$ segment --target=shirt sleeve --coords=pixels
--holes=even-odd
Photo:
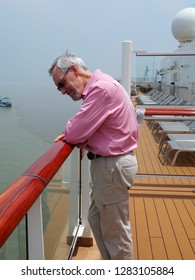
[[[74,144],[78,144],[85,143],[94,133],[102,124],[109,115],[109,96],[106,90],[98,86],[97,86],[90,90],[85,99],[80,109],[76,115],[67,122],[65,130],[65,138],[68,143]]]

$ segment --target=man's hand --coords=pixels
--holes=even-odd
[[[65,140],[64,136],[65,138],[64,134],[61,134],[57,136],[54,140],[54,142],[63,141]]]

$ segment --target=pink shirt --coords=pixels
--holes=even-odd
[[[65,138],[68,143],[75,144],[80,148],[85,148],[95,154],[106,156],[125,154],[132,151],[137,147],[138,137],[138,125],[135,110],[129,96],[120,84],[110,76],[101,72],[100,70],[96,70],[88,82],[82,94],[83,96],[83,103],[80,109],[76,115],[68,121],[65,130]]]

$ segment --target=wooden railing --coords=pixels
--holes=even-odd
[[[10,235],[17,226],[34,203],[43,191],[44,189],[59,169],[63,163],[72,151],[74,146],[67,144],[63,142],[57,142],[46,152],[31,166],[17,179],[0,194],[0,249]]]

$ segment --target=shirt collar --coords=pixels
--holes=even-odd
[[[102,71],[98,69],[96,70],[95,71],[87,83],[82,94],[82,99],[84,100],[89,91],[89,90],[93,83],[95,83],[99,78],[102,74]]]

